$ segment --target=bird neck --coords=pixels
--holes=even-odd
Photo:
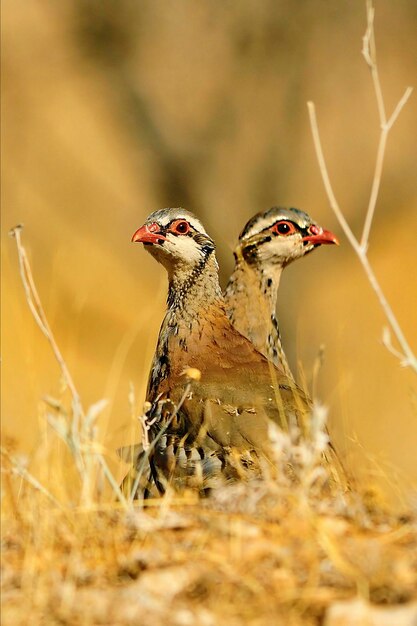
[[[205,302],[210,303],[217,300],[222,297],[218,276],[218,265],[213,251],[203,256],[200,261],[191,271],[189,267],[178,264],[168,273],[169,282],[167,303],[168,307],[168,311],[174,311],[179,315],[186,316],[192,316],[199,306]]]
[[[271,318],[275,317],[275,313],[278,291],[282,270],[282,265],[276,265],[266,268],[260,267],[256,264],[251,264],[238,260],[225,291],[226,308],[233,325],[243,334],[247,334],[250,328],[262,329],[262,334],[266,333],[268,328],[271,324]]]
[[[279,284],[283,268],[279,263],[261,267],[257,264],[250,264],[242,260],[237,259],[234,271],[231,276],[225,292],[226,312],[234,327],[252,342],[259,351],[276,365],[281,364],[288,373],[289,369],[282,347],[278,323],[276,316],[276,308]]]
[[[173,377],[180,376],[184,369],[188,367],[195,367],[196,356],[200,353],[199,340],[213,316],[227,321],[222,294],[218,278],[218,267],[214,252],[208,254],[192,272],[176,267],[173,272],[169,274],[168,307],[160,331],[157,346],[152,365],[148,386],[147,399],[152,402],[159,393],[163,392],[165,387],[164,383],[169,376]]]

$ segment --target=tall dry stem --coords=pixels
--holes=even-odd
[[[51,414],[47,416],[48,422],[54,429],[56,433],[66,444],[72,455],[81,479],[81,505],[92,506],[94,502],[93,493],[95,483],[100,472],[104,474],[116,496],[126,508],[128,504],[109,468],[97,440],[97,429],[95,421],[99,413],[106,404],[105,400],[92,405],[86,413],[82,406],[81,399],[68,367],[56,341],[41,302],[33,277],[26,251],[21,240],[22,225],[18,225],[10,231],[10,235],[15,238],[17,248],[20,274],[29,308],[37,324],[49,342],[60,369],[66,385],[70,392],[72,400],[72,416],[70,423],[59,402],[54,403],[54,408],[58,410],[58,418]],[[38,489],[42,490],[40,484],[35,484],[34,479],[29,473],[14,463],[14,471],[30,484]]]
[[[373,180],[362,233],[360,241],[354,234],[347,221],[333,190],[323,152],[318,126],[314,102],[307,103],[314,144],[319,166],[325,189],[330,205],[338,220],[347,238],[358,257],[364,269],[372,288],[375,292],[389,324],[399,345],[400,351],[392,345],[390,332],[388,328],[383,329],[383,343],[388,350],[401,361],[401,365],[410,367],[417,373],[417,359],[410,346],[392,309],[376,277],[367,255],[371,228],[379,192],[388,135],[399,115],[412,93],[412,88],[408,86],[392,112],[391,116],[387,118],[384,100],[377,67],[374,22],[375,11],[371,0],[367,0],[367,27],[363,40],[362,53],[370,69],[377,103],[380,127],[380,134],[377,151]]]

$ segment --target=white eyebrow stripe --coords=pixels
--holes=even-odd
[[[285,216],[274,216],[274,219],[260,218],[252,227],[248,232],[246,232],[243,238],[244,239],[250,238],[260,233],[265,230],[270,228],[278,221],[285,219],[290,220],[289,216]]]
[[[272,220],[273,219],[260,218],[252,228],[249,234],[250,236],[254,234],[258,234],[264,230],[269,228],[279,220],[284,218],[277,216]]]
[[[197,231],[206,235],[208,235],[205,229],[202,224],[194,215],[187,211],[179,208],[180,209],[165,209],[159,210],[153,213],[149,216],[148,220],[153,220],[160,224],[161,226],[166,227],[172,222],[179,219],[183,219],[190,223],[191,226]]]
[[[203,226],[199,220],[196,218],[188,216],[190,215],[183,214],[185,215],[178,215],[178,217],[173,218],[176,219],[183,219],[185,220],[197,231],[204,234],[207,234]]]
[[[282,208],[277,208],[273,213],[272,210],[268,210],[265,215],[260,214],[256,219],[256,215],[252,220],[255,220],[250,229],[241,236],[241,240],[249,239],[265,230],[270,228],[277,222],[283,220],[287,220],[292,222],[300,228],[305,228],[314,222],[309,215],[302,211]],[[247,225],[244,230],[247,228]]]

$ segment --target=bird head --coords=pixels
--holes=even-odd
[[[318,225],[307,213],[294,208],[282,208],[274,207],[264,212],[258,213],[247,223],[240,235],[236,253],[237,257],[243,257],[248,264],[267,264],[284,266],[310,252],[315,248],[324,244],[339,244],[338,239],[334,234]]]
[[[143,243],[148,251],[171,273],[176,271],[180,268],[186,273],[191,272],[197,267],[204,263],[207,258],[215,249],[214,243],[207,233],[199,220],[191,213],[181,208],[169,208],[155,211],[148,217],[143,226],[136,230],[132,238],[132,242]]]

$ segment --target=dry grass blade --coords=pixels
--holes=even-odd
[[[22,225],[18,225],[10,230],[9,235],[15,238],[17,248],[20,274],[26,297],[27,302],[35,320],[43,333],[49,341],[55,357],[59,365],[66,384],[70,391],[74,404],[74,415],[83,414],[80,397],[68,368],[56,342],[44,311],[34,282],[32,273],[26,252],[21,240]]]
[[[128,503],[111,472],[97,443],[94,423],[100,411],[105,405],[107,401],[101,401],[90,407],[86,414],[83,409],[81,400],[68,367],[56,341],[47,319],[35,284],[26,251],[21,240],[22,225],[13,228],[9,235],[15,238],[17,248],[20,274],[29,308],[36,322],[50,344],[72,398],[72,418],[68,424],[68,416],[61,409],[59,402],[55,402],[58,412],[58,417],[51,415],[47,416],[48,421],[58,435],[65,443],[73,456],[75,464],[82,481],[81,498],[82,504],[88,506],[93,504],[92,494],[99,470],[103,472],[117,498],[123,506],[127,507]],[[35,488],[39,489],[43,486],[25,471],[21,470],[20,475]],[[46,489],[42,488],[46,495],[53,498]]]
[[[138,465],[135,471],[135,478],[131,485],[129,480],[127,488],[130,494],[128,503],[133,504],[134,500],[137,496],[137,491],[143,475],[147,468],[149,468],[149,457],[151,453],[155,448],[177,415],[189,393],[191,388],[191,380],[189,379],[182,396],[170,416],[166,421],[164,425],[160,427],[156,436],[149,442],[149,429],[159,420],[156,414],[151,420],[147,415],[153,408],[157,410],[157,406],[153,407],[149,402],[145,402],[144,411],[144,415],[139,416],[139,420],[142,427],[143,438],[142,449],[137,453],[135,462]],[[187,375],[187,371],[184,373]]]
[[[43,494],[45,496],[55,505],[62,509],[64,509],[63,505],[41,484],[39,480],[28,471],[22,462],[12,456],[5,448],[1,447],[0,452],[3,457],[6,458],[10,466],[12,473],[18,475],[36,490]]]

